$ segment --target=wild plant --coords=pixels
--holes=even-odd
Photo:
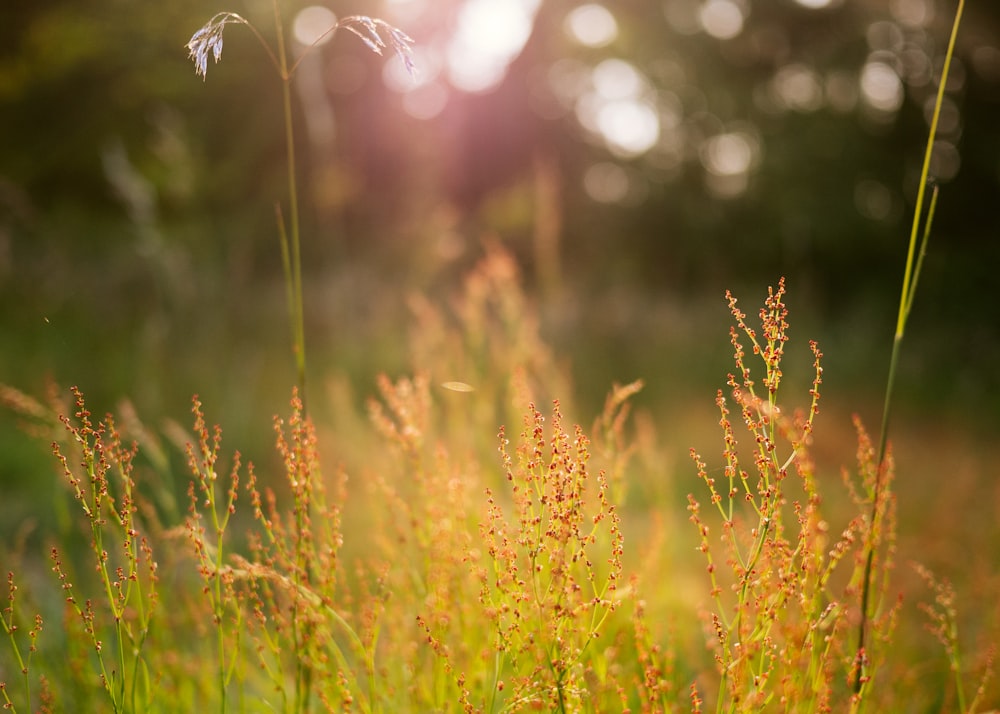
[[[730,331],[736,371],[728,376],[730,399],[720,389],[716,397],[724,446],[721,478],[693,449],[691,455],[710,496],[711,520],[696,497],[689,495],[689,510],[700,535],[700,549],[706,557],[714,611],[706,615],[706,628],[719,676],[716,711],[832,711],[848,689],[849,679],[863,664],[867,673],[876,669],[870,652],[865,662],[858,661],[846,640],[866,572],[866,550],[893,541],[893,505],[890,470],[886,471],[875,509],[881,529],[869,531],[863,516],[869,501],[847,480],[859,514],[836,535],[822,507],[821,491],[809,450],[820,398],[822,354],[815,342],[809,342],[815,370],[807,409],[788,413],[779,399],[788,328],[784,281],[771,290],[760,313],[760,328],[751,327],[733,295],[727,294],[734,323]],[[859,422],[858,476],[862,492],[871,493],[878,475],[870,442]],[[896,610],[892,605],[878,615],[879,635],[886,640],[891,637]],[[875,561],[882,578],[877,586],[881,604],[893,560]],[[748,340],[762,374],[756,376],[743,340]],[[730,416],[735,409],[745,430],[737,429]]]
[[[345,17],[333,23],[325,32],[321,33],[306,47],[295,61],[291,63],[286,44],[284,26],[279,0],[273,0],[275,43],[273,47],[250,21],[235,12],[219,12],[194,34],[186,45],[198,75],[206,80],[209,55],[217,62],[221,59],[224,29],[229,25],[242,25],[247,27],[262,46],[281,82],[288,184],[289,217],[287,225],[280,204],[275,204],[292,334],[293,353],[295,357],[300,399],[306,404],[306,354],[301,256],[300,219],[291,92],[294,75],[306,55],[326,39],[343,29],[359,37],[370,50],[379,55],[389,48],[400,59],[411,74],[415,71],[411,49],[413,40],[403,32],[380,19],[361,15]]]
[[[875,533],[881,526],[878,520],[878,512],[888,456],[888,439],[893,393],[901,348],[929,238],[937,202],[938,186],[934,187],[927,213],[924,217],[924,205],[939,118],[964,7],[964,0],[959,0],[940,77],[921,171],[904,272],[899,306],[888,372],[876,462],[877,467],[876,476],[870,492],[871,509],[866,540],[866,561],[861,590],[861,615],[857,628],[857,659],[859,663],[854,679],[854,692],[859,695],[868,678],[864,665],[866,657],[867,632],[872,615],[872,583],[878,543]],[[918,256],[917,245],[922,221],[924,228]]]
[[[934,601],[920,603],[920,607],[928,619],[927,627],[945,650],[954,684],[955,698],[958,712],[976,712],[983,700],[989,683],[995,674],[996,645],[992,644],[988,649],[974,697],[969,701],[965,684],[965,671],[959,637],[959,616],[956,606],[956,593],[949,580],[937,578],[927,567],[915,563],[914,568],[934,594]]]
[[[495,629],[497,660],[491,702],[502,690],[504,673],[509,665],[511,681],[510,701],[517,707],[540,705],[559,712],[578,709],[586,691],[583,668],[589,650],[608,617],[618,605],[622,574],[623,538],[618,515],[609,500],[609,486],[604,473],[596,473],[596,494],[590,493],[589,442],[578,426],[572,436],[564,429],[558,402],[553,405],[551,429],[547,435],[542,414],[531,404],[516,452],[511,455],[504,430],[500,434],[500,453],[513,496],[514,522],[509,522],[491,490],[487,490],[487,519],[480,528],[489,558],[485,574],[481,572],[481,600]]]
[[[195,397],[193,401],[197,447],[186,444],[188,460],[194,479],[190,482],[188,493],[190,502],[189,513],[185,528],[198,564],[198,571],[204,582],[202,593],[207,600],[215,630],[217,682],[220,711],[226,712],[230,685],[240,660],[243,629],[243,610],[236,605],[233,580],[225,566],[228,560],[228,544],[225,537],[230,518],[235,512],[239,485],[240,455],[236,452],[225,491],[220,494],[218,486],[220,479],[217,469],[222,430],[217,426],[210,433],[205,423],[200,401]],[[204,520],[209,521],[207,530]]]
[[[233,12],[218,13],[193,35],[187,46],[199,75],[206,78],[209,53],[217,63],[221,57],[224,31],[228,24],[246,25],[263,47],[282,83],[290,222],[286,224],[280,204],[276,210],[299,388],[294,401],[290,443],[279,433],[279,450],[283,457],[293,501],[291,522],[284,522],[272,494],[266,498],[266,509],[251,470],[250,481],[254,514],[263,532],[250,541],[256,560],[241,560],[238,568],[223,566],[221,539],[235,500],[238,484],[238,467],[234,467],[225,511],[220,515],[214,495],[214,452],[201,437],[202,462],[191,459],[219,544],[208,549],[203,531],[191,526],[219,630],[221,707],[225,710],[225,695],[236,659],[227,665],[222,615],[227,601],[233,614],[231,631],[237,635],[243,626],[241,603],[249,602],[254,615],[248,623],[256,640],[260,660],[287,706],[290,697],[293,711],[308,711],[314,694],[329,705],[337,697],[342,705],[360,696],[362,711],[376,705],[373,658],[378,632],[372,631],[368,647],[333,607],[339,534],[338,506],[326,507],[319,473],[314,434],[306,418],[306,360],[299,206],[290,84],[304,56],[340,28],[355,34],[377,55],[390,48],[413,73],[410,37],[377,17],[351,16],[338,20],[303,51],[294,63],[289,60],[279,2],[273,1],[275,41],[274,49],[252,22]],[[332,630],[340,629],[364,663],[364,676],[361,680],[348,663]],[[315,670],[331,651],[336,656],[337,673]],[[286,652],[292,652],[291,675],[284,671]],[[248,589],[239,595],[234,582],[241,579]],[[196,524],[199,512],[192,494],[192,513]],[[285,681],[290,675],[293,682],[290,694]]]
[[[37,650],[37,640],[44,627],[42,615],[35,613],[26,635],[18,634],[23,628],[24,619],[16,607],[18,586],[14,583],[14,572],[7,572],[7,603],[0,615],[0,622],[8,640],[18,668],[21,679],[21,696],[8,691],[7,681],[0,681],[0,695],[4,709],[14,711],[18,709],[12,695],[24,703],[24,710],[33,711],[33,685],[37,680],[39,711],[46,712],[52,711],[47,679],[42,675],[36,675],[32,670],[32,661]]]
[[[80,391],[74,388],[76,410],[73,418],[61,417],[70,438],[68,447],[55,442],[53,449],[74,498],[84,516],[99,596],[87,597],[74,583],[73,571],[58,546],[51,547],[50,560],[62,590],[69,627],[76,629],[90,650],[89,659],[94,661],[108,711],[129,712],[148,708],[157,695],[157,672],[146,649],[152,623],[159,606],[158,573],[150,542],[142,532],[137,515],[139,507],[133,470],[135,445],[125,446],[111,415],[95,424]]]
[[[398,664],[383,669],[380,691],[399,707],[421,710],[513,711],[540,706],[567,711],[590,711],[622,701],[630,690],[609,674],[616,667],[627,670],[634,647],[627,617],[612,617],[632,591],[622,574],[621,531],[608,477],[590,471],[590,442],[580,429],[565,430],[560,406],[549,420],[531,406],[515,451],[502,436],[500,468],[495,466],[497,445],[479,447],[483,427],[496,416],[494,401],[530,403],[529,370],[540,378],[550,368],[542,352],[530,356],[521,350],[536,343],[531,328],[498,306],[523,304],[508,254],[492,249],[472,274],[454,310],[462,321],[456,330],[432,305],[421,303],[421,324],[435,324],[417,344],[436,343],[436,376],[448,376],[485,342],[500,348],[483,352],[485,358],[504,361],[512,371],[477,368],[469,391],[457,393],[419,372],[415,378],[378,379],[378,398],[369,400],[369,417],[380,441],[362,447],[374,453],[360,477],[373,504],[364,525],[379,559],[371,567],[392,595],[381,615],[384,646]],[[638,391],[638,384],[614,390],[600,418],[599,461],[610,467],[621,488],[623,466],[632,447],[623,433],[628,399]],[[455,422],[450,413],[460,408],[465,422]],[[504,341],[514,328],[517,339]]]
[[[292,414],[287,423],[275,418],[276,445],[283,464],[286,485],[291,500],[288,510],[282,509],[272,488],[260,489],[253,465],[248,467],[246,489],[256,526],[248,535],[248,556],[232,550],[224,555],[229,517],[235,513],[240,486],[238,453],[223,492],[217,486],[216,464],[221,432],[217,426],[209,436],[199,402],[194,405],[197,449],[189,448],[189,459],[194,476],[187,529],[204,583],[203,593],[211,606],[218,647],[216,658],[220,711],[227,711],[232,687],[241,705],[249,697],[271,700],[261,689],[261,676],[250,675],[245,661],[249,654],[278,700],[269,705],[284,712],[310,712],[317,701],[329,710],[353,704],[365,712],[378,710],[374,662],[377,633],[358,633],[341,611],[339,551],[341,543],[340,514],[345,476],[338,478],[335,502],[329,505],[320,469],[315,432],[297,395],[292,396]]]
[[[287,419],[274,419],[279,478],[265,479],[236,452],[224,468],[221,427],[209,427],[199,400],[193,400],[194,434],[178,436],[191,477],[187,518],[179,527],[161,526],[157,514],[175,515],[175,509],[147,503],[140,490],[170,500],[169,488],[138,480],[135,464],[140,440],[164,474],[170,463],[140,424],[121,432],[123,418],[94,421],[77,389],[74,406],[47,408],[6,387],[0,397],[52,440],[66,486],[84,539],[67,530],[50,554],[64,627],[53,627],[42,598],[27,596],[12,563],[1,620],[7,644],[0,674],[0,702],[11,711],[55,711],[57,704],[118,712],[193,710],[306,712],[318,710],[511,712],[516,711],[858,711],[893,702],[885,667],[902,610],[889,591],[896,558],[894,464],[887,436],[892,386],[938,194],[931,197],[919,253],[915,248],[925,192],[921,181],[879,439],[874,443],[857,420],[857,470],[844,473],[848,515],[831,509],[811,449],[823,375],[819,346],[809,342],[814,374],[803,409],[787,411],[783,386],[788,328],[784,281],[769,291],[755,327],[729,294],[734,371],[716,397],[723,446],[719,469],[691,452],[708,500],[687,499],[707,577],[709,609],[703,623],[715,670],[700,672],[698,655],[664,634],[663,613],[676,603],[674,572],[657,571],[657,550],[680,536],[665,528],[638,542],[640,573],[627,577],[625,502],[637,446],[625,426],[638,382],[612,389],[590,436],[570,422],[565,373],[540,337],[536,316],[518,286],[514,259],[495,244],[470,276],[450,316],[415,298],[414,377],[378,378],[366,425],[335,436],[338,445],[361,471],[350,506],[344,468],[324,478],[319,435],[305,408],[305,349],[300,242],[289,86],[298,64],[288,63],[278,2],[274,2],[276,50],[243,17],[218,13],[187,44],[199,75],[221,57],[223,30],[230,24],[247,25],[265,48],[284,86],[290,223],[277,211],[299,384]],[[966,688],[969,660],[961,652],[955,594],[948,582],[920,569],[935,598],[923,608],[947,658],[959,710],[970,713],[983,705],[994,665],[991,650],[975,694]],[[375,52],[391,48],[411,70],[408,36],[378,20],[356,15],[331,26],[355,33]],[[626,515],[654,519],[658,510],[641,503]],[[521,418],[519,436],[497,426]],[[189,543],[188,561],[171,547],[177,541]]]
[[[476,547],[474,521],[476,486],[482,482],[481,466],[471,459],[455,458],[435,416],[435,405],[426,375],[392,381],[385,377],[378,379],[378,397],[368,401],[369,419],[389,458],[378,471],[364,474],[370,501],[379,504],[370,523],[371,544],[378,557],[367,567],[379,575],[377,582],[391,595],[381,616],[387,649],[403,659],[394,666],[384,666],[387,693],[395,706],[437,711],[457,705],[462,693],[451,665],[473,660],[478,656],[483,628],[482,618],[476,608],[476,583],[469,575],[468,561]],[[427,628],[433,628],[439,639],[428,648]]]
[[[449,571],[465,575],[457,580],[475,584],[478,607],[470,614],[454,589],[433,588],[425,603],[435,605],[417,616],[427,644],[441,662],[445,687],[465,711],[490,712],[531,710],[590,711],[605,690],[618,693],[607,669],[605,632],[611,616],[628,594],[623,575],[623,537],[618,514],[610,499],[606,475],[589,471],[589,440],[578,426],[571,433],[564,427],[559,405],[554,403],[549,426],[535,405],[529,405],[516,449],[512,453],[505,431],[501,429],[499,450],[507,494],[485,487],[485,511],[476,536],[465,535],[461,542],[464,547],[451,556],[461,560]],[[474,640],[461,627],[467,623],[473,628]],[[452,606],[438,596],[448,592]]]
[[[560,396],[565,408],[572,408],[570,383],[565,365],[558,360],[542,335],[537,310],[520,287],[520,271],[513,255],[494,241],[484,243],[484,256],[465,277],[459,295],[451,302],[449,310],[442,310],[421,295],[410,300],[415,325],[410,338],[413,367],[439,385],[444,384],[451,390],[472,388],[475,398],[452,400],[441,407],[456,406],[455,415],[465,425],[472,416],[478,428],[492,432],[498,423],[518,423],[523,405],[531,400],[541,403]],[[470,401],[475,408],[470,415],[464,408]],[[456,422],[453,432],[462,435]],[[493,453],[493,445],[489,443],[488,452]]]

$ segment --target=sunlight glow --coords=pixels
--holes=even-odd
[[[531,32],[539,0],[467,0],[459,12],[456,34],[451,38],[446,50],[449,79],[455,87],[468,92],[484,92],[490,90],[502,81],[508,65],[523,48]]]
[[[428,120],[438,116],[444,109],[447,103],[449,95],[448,88],[439,82],[423,84],[411,91],[403,95],[402,102],[404,112],[417,119]]]
[[[443,59],[434,47],[418,46],[413,49],[414,63],[420,70],[412,76],[400,58],[392,57],[383,64],[383,83],[390,89],[402,95],[402,107],[406,113],[417,119],[428,120],[440,114],[444,109],[449,97],[449,89],[441,78],[443,70]]]
[[[427,10],[428,0],[386,0],[387,11],[394,21],[398,22],[400,26],[414,22],[418,18]]]

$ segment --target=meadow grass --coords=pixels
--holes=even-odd
[[[364,419],[340,401],[332,424],[315,423],[305,407],[305,345],[294,160],[287,86],[295,68],[254,29],[284,82],[291,199],[289,228],[278,210],[299,386],[292,390],[287,416],[273,418],[275,465],[259,469],[228,449],[198,397],[192,398],[191,428],[147,429],[131,411],[94,419],[80,390],[52,391],[44,401],[5,385],[0,396],[34,434],[50,442],[62,483],[45,506],[69,513],[60,530],[13,539],[3,555],[8,591],[0,617],[7,644],[0,651],[0,699],[9,711],[427,712],[981,711],[992,702],[993,649],[963,635],[956,588],[922,564],[911,569],[930,591],[903,591],[898,573],[896,474],[888,427],[894,369],[922,261],[914,259],[918,227],[931,228],[918,200],[880,436],[875,442],[855,417],[854,450],[837,480],[813,457],[824,367],[819,344],[807,342],[812,379],[799,398],[785,394],[789,324],[784,280],[771,287],[754,321],[728,293],[733,370],[715,396],[718,451],[710,457],[693,449],[687,474],[664,473],[660,429],[644,414],[632,417],[643,383],[612,385],[602,410],[587,421],[575,406],[565,370],[543,339],[511,255],[490,243],[449,309],[415,297],[411,375],[378,378]],[[220,55],[225,25],[249,23],[230,12],[214,16],[189,44],[199,75]],[[338,22],[376,50],[388,45],[407,60],[409,38],[379,21],[355,17]],[[900,646],[926,625],[940,647]],[[903,603],[915,596],[925,617],[915,621]],[[170,486],[187,481],[186,510]],[[951,682],[924,674],[950,672]]]
[[[755,322],[731,298],[734,368],[727,388],[715,395],[720,448],[715,456],[695,455],[687,476],[660,472],[656,428],[630,414],[642,384],[616,386],[588,429],[572,424],[573,405],[547,394],[547,378],[562,371],[531,325],[506,308],[526,309],[510,256],[494,247],[468,278],[454,313],[425,303],[424,321],[441,327],[414,336],[414,362],[438,356],[408,377],[379,379],[366,411],[348,430],[312,424],[294,392],[287,416],[273,420],[278,472],[262,472],[229,450],[195,398],[190,432],[153,435],[131,417],[94,419],[77,392],[53,449],[65,484],[51,498],[75,510],[71,528],[8,550],[3,697],[13,711],[103,710],[132,711],[910,711],[919,691],[899,674],[929,666],[954,673],[950,687],[931,677],[919,701],[941,700],[946,710],[975,711],[991,697],[989,651],[960,635],[961,605],[948,581],[920,568],[930,587],[901,594],[924,603],[925,616],[904,610],[895,570],[896,505],[891,454],[884,465],[876,531],[868,527],[878,447],[858,422],[855,465],[834,479],[811,458],[822,376],[820,347],[810,344],[815,379],[792,410],[780,387],[789,331],[782,283],[770,291]],[[187,461],[188,510],[162,502],[159,460],[138,458],[144,448],[167,450]],[[45,404],[7,387],[4,401],[52,436],[52,419],[67,403]],[[876,549],[868,646],[861,660],[855,648],[867,551]],[[900,630],[927,626],[942,645],[899,650]],[[444,387],[441,375],[462,376],[474,391]],[[657,482],[683,480],[649,500]],[[689,490],[687,526],[677,488]],[[860,693],[852,685],[861,666],[866,678]]]

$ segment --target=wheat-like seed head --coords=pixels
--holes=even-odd
[[[316,41],[343,28],[359,37],[369,49],[379,55],[383,55],[383,50],[389,48],[398,56],[411,76],[416,72],[412,54],[413,39],[397,28],[380,19],[361,15],[356,15],[343,18],[335,23],[323,34]],[[230,12],[220,12],[214,16],[194,34],[185,46],[189,52],[189,57],[194,61],[196,74],[206,79],[209,53],[216,62],[220,61],[223,47],[223,34],[226,24],[245,24],[254,32],[270,54],[271,50],[250,22],[238,14]],[[285,72],[283,63],[278,69],[286,81],[294,71]],[[271,54],[272,61],[278,66],[275,56]]]

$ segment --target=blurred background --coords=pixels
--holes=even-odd
[[[291,51],[298,53],[338,17],[361,13],[382,18],[414,37],[416,77],[344,31],[315,48],[300,65],[293,83],[302,206],[309,375],[314,385],[339,374],[362,401],[378,372],[405,373],[414,294],[445,301],[491,241],[514,253],[546,338],[565,362],[584,414],[594,414],[612,382],[645,379],[644,408],[679,414],[693,398],[708,407],[731,362],[724,291],[731,288],[752,315],[780,276],[787,276],[793,340],[789,360],[809,374],[808,338],[818,339],[826,356],[825,394],[862,413],[876,432],[926,135],[956,3],[949,0],[397,0],[282,4]],[[81,386],[98,414],[127,397],[147,419],[170,416],[186,424],[191,395],[197,392],[240,449],[269,448],[270,414],[284,411],[294,378],[274,204],[287,204],[281,84],[266,54],[246,27],[228,26],[222,60],[199,79],[183,45],[216,11],[238,11],[274,42],[271,0],[175,0],[167,4],[101,0],[5,3],[0,24],[0,380],[39,395],[49,380]],[[995,312],[1000,233],[1000,3],[969,2],[948,84],[931,171],[942,192],[901,366],[899,404],[933,431],[961,430],[988,444],[1000,423],[1000,332]],[[44,445],[26,444],[7,413],[0,416],[0,484],[23,483],[45,453]]]

